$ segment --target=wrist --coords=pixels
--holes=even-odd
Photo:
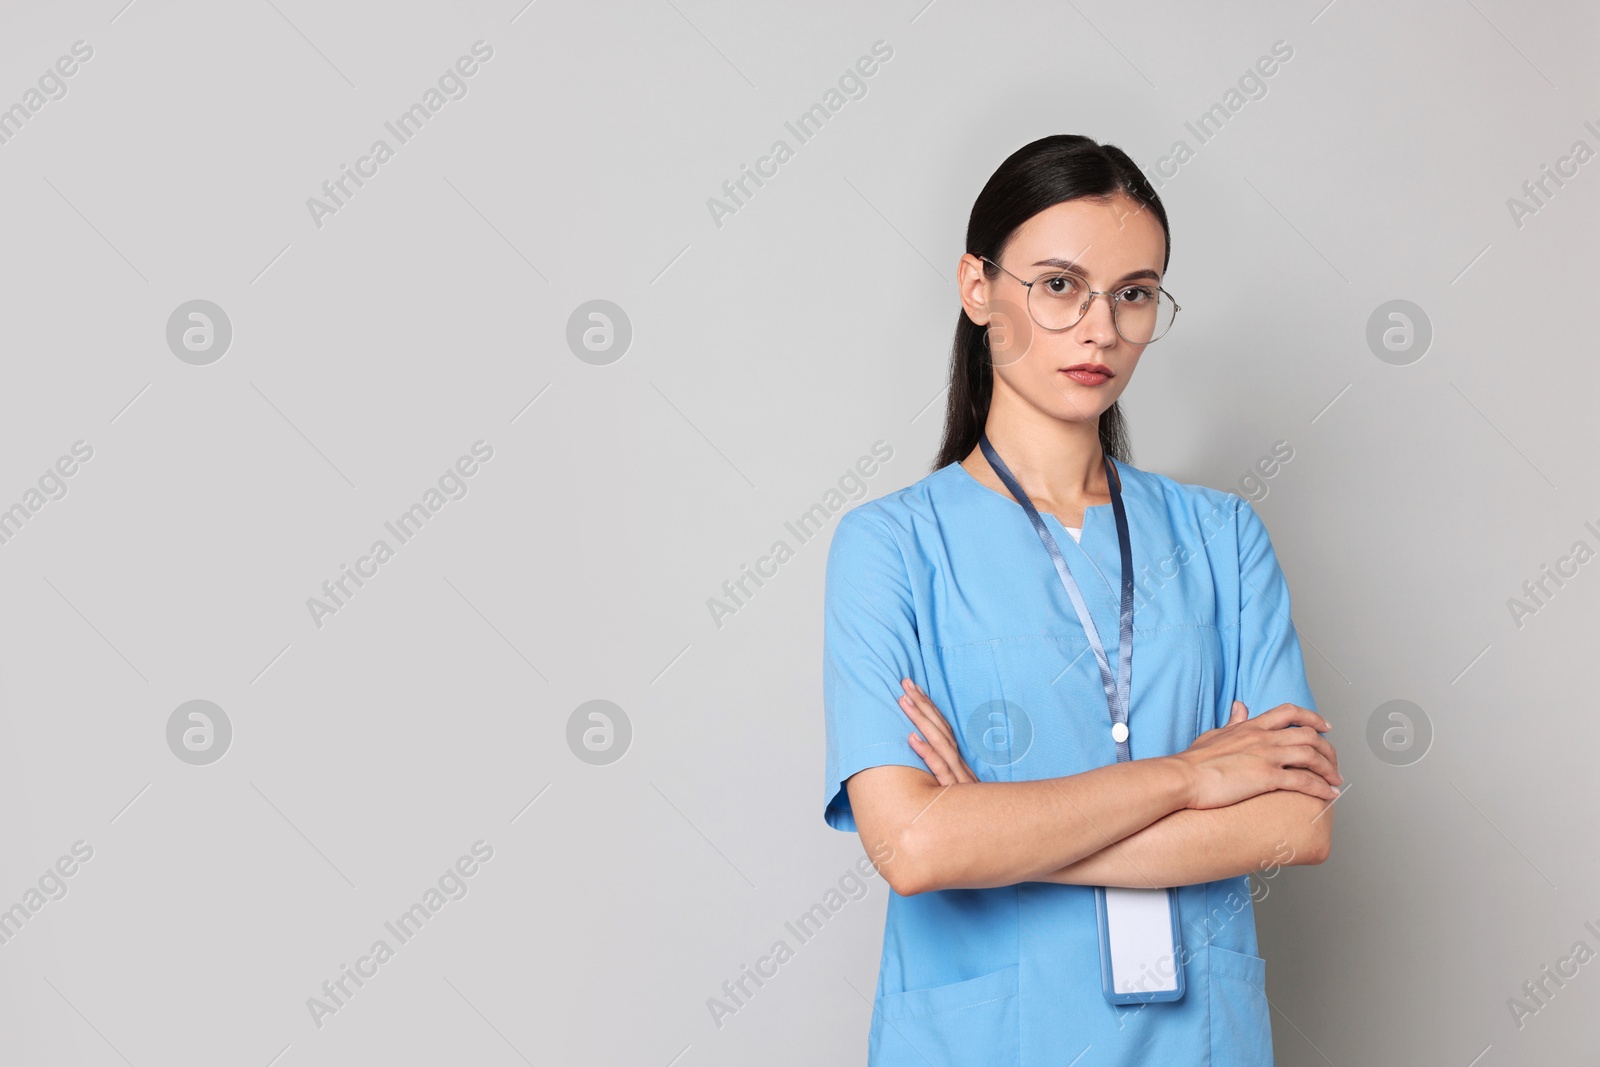
[[[1157,758],[1166,770],[1165,794],[1172,811],[1187,809],[1193,807],[1196,797],[1197,787],[1195,771],[1191,764],[1179,754]]]

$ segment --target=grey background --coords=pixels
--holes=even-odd
[[[1576,3],[979,4],[483,3],[424,5],[115,0],[0,10],[0,106],[15,102],[79,39],[94,55],[0,150],[6,361],[0,413],[0,506],[11,506],[79,439],[95,452],[1,549],[0,907],[12,905],[79,839],[95,852],[0,951],[0,1059],[8,1064],[425,1063],[809,1064],[862,1062],[887,889],[877,877],[720,1029],[705,1005],[854,868],[861,844],[823,825],[820,647],[825,535],[804,546],[720,628],[705,605],[881,439],[895,449],[864,495],[883,495],[925,475],[937,444],[965,218],[983,181],[1009,152],[1046,133],[1081,132],[1123,147],[1148,168],[1279,39],[1294,57],[1160,188],[1173,224],[1177,328],[1147,355],[1125,399],[1139,466],[1230,490],[1281,439],[1295,452],[1256,498],[1289,579],[1312,684],[1350,780],[1329,863],[1280,872],[1257,911],[1280,1064],[1573,1062],[1590,1053],[1600,981],[1590,963],[1519,1030],[1506,1003],[1599,926],[1592,672],[1600,563],[1590,562],[1519,629],[1506,602],[1600,523],[1592,408],[1597,161],[1517,226],[1506,202],[1600,123],[1594,8]],[[479,439],[495,453],[421,532],[318,629],[305,605]],[[320,229],[305,205],[480,38],[494,57]],[[320,1029],[305,1005],[479,839],[495,855]],[[894,56],[736,215],[715,226],[706,204],[881,39]],[[194,367],[166,347],[167,317],[193,298],[222,306],[234,332],[223,359]],[[166,747],[168,716],[196,698],[224,708],[234,733],[223,759],[195,767]],[[1423,359],[1396,367],[1368,348],[1368,317],[1395,298],[1421,306],[1435,334]],[[594,366],[567,348],[568,317],[596,298],[622,307],[634,334],[621,360]],[[1434,731],[1424,758],[1395,766],[1365,740],[1370,715],[1388,700],[1414,701]],[[633,731],[622,759],[596,767],[568,748],[569,717],[597,698],[621,707]]]

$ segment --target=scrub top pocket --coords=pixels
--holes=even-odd
[[[1265,960],[1260,957],[1227,949],[1214,944],[1209,947],[1209,970],[1208,987],[1212,1036],[1212,1056],[1215,1063],[1241,1067],[1274,1067],[1270,1030],[1270,1009],[1265,992]]]
[[[985,1064],[1014,1064],[1020,1060],[1018,989],[1019,966],[1015,964],[968,980],[929,988],[879,995],[875,1004],[869,1039],[869,1059],[873,1067],[962,1067]]]

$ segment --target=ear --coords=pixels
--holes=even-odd
[[[958,263],[958,290],[964,310],[971,321],[980,326],[988,325],[992,312],[989,306],[989,290],[988,279],[984,272],[984,264],[978,257],[970,253],[964,253]]]

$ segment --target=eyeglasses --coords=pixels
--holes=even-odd
[[[992,260],[979,256],[980,261],[989,263],[1015,279],[1028,289],[1027,305],[1030,316],[1039,327],[1056,333],[1076,325],[1085,315],[1094,297],[1105,294],[1111,302],[1114,328],[1122,339],[1133,344],[1147,344],[1162,337],[1170,328],[1180,307],[1166,291],[1158,286],[1130,285],[1111,292],[1090,290],[1086,281],[1075,274],[1058,271],[1045,273],[1031,281],[1025,281]]]

